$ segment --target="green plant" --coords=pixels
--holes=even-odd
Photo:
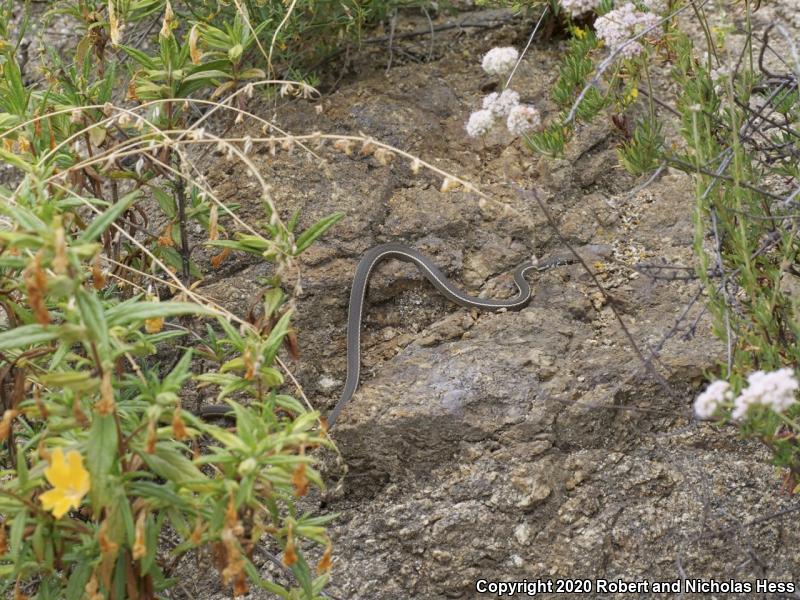
[[[4,593],[40,598],[153,598],[175,584],[173,566],[185,553],[202,549],[216,556],[221,578],[238,596],[255,584],[283,598],[318,598],[328,578],[332,548],[324,527],[331,518],[299,513],[296,500],[323,483],[314,468],[313,449],[332,446],[312,409],[279,389],[285,378],[277,350],[290,341],[292,308],[277,276],[265,281],[262,297],[266,327],[246,322],[195,292],[192,282],[204,274],[193,260],[186,224],[193,219],[207,232],[207,244],[225,247],[211,269],[232,251],[252,251],[281,267],[305,250],[343,216],[336,213],[299,232],[296,217],[287,223],[280,219],[263,180],[247,157],[248,149],[189,124],[190,104],[210,105],[216,110],[242,110],[204,97],[226,94],[236,102],[259,73],[247,70],[239,59],[252,43],[252,30],[237,11],[222,28],[203,27],[203,35],[241,39],[242,49],[194,65],[192,41],[179,42],[173,32],[176,17],[167,10],[153,55],[140,48],[120,47],[132,59],[130,75],[108,48],[114,44],[115,19],[143,18],[164,9],[164,1],[62,2],[58,9],[84,23],[85,33],[71,64],[57,58],[42,63],[43,84],[25,85],[13,42],[0,47],[0,157],[18,170],[14,188],[0,188],[0,436],[3,485],[0,494],[0,580]],[[267,219],[262,227],[245,224],[217,197],[187,158],[184,146],[212,141],[250,168],[254,179],[261,182]],[[186,397],[188,388],[206,389],[231,405],[237,432],[195,417]],[[251,559],[262,539],[271,539],[297,583],[289,588],[261,578]],[[0,28],[9,41],[11,0],[6,1],[0,14]],[[234,222],[247,233],[228,240],[223,220]],[[317,568],[308,562],[308,544],[323,546]],[[164,229],[153,232],[149,220],[160,211]],[[132,89],[130,105],[116,91]]]

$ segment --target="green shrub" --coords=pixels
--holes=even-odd
[[[54,52],[41,57],[42,83],[25,85],[10,28],[12,1],[5,2],[0,18],[4,44],[0,50],[0,157],[17,171],[14,188],[0,188],[0,386],[3,410],[0,432],[3,485],[0,494],[0,587],[24,598],[153,598],[176,583],[171,568],[186,553],[200,548],[216,557],[222,581],[239,596],[254,584],[285,598],[318,599],[329,575],[332,548],[324,527],[331,518],[299,513],[297,499],[322,484],[311,451],[332,446],[313,409],[279,389],[285,377],[277,350],[291,342],[291,309],[277,275],[262,283],[265,327],[256,327],[201,296],[192,284],[204,274],[192,257],[193,243],[223,248],[210,262],[213,269],[232,252],[249,252],[275,264],[278,274],[342,216],[335,213],[302,232],[280,218],[265,183],[247,157],[247,143],[234,143],[206,132],[191,114],[193,104],[236,115],[267,73],[251,65],[256,40],[275,19],[252,26],[242,3],[219,6],[215,18],[181,26],[179,20],[202,9],[205,3],[181,3],[182,16],[161,0],[55,2],[51,14],[72,16],[84,29],[74,55],[62,58]],[[209,189],[187,155],[187,146],[213,144],[241,160],[261,186],[265,211],[264,224],[246,224]],[[231,406],[237,432],[195,416],[186,392],[206,387]],[[254,549],[265,539],[273,541],[297,584],[288,588],[262,578],[252,563]],[[161,26],[142,46],[126,45],[122,30],[148,18],[160,18]],[[206,242],[189,239],[186,226],[193,220],[206,232]],[[307,559],[310,546],[321,546],[322,559],[314,566]],[[223,222],[235,222],[241,232],[230,238]]]

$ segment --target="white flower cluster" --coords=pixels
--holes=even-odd
[[[519,57],[518,51],[512,47],[497,47],[490,50],[482,59],[482,66],[485,72],[491,75],[504,75],[510,72],[515,65]]]
[[[508,130],[516,137],[539,127],[541,123],[541,118],[537,109],[529,105],[521,105],[519,94],[511,89],[506,89],[499,93],[491,93],[482,100],[482,109],[471,114],[466,125],[466,129],[469,136],[476,137],[486,134],[493,126],[497,119],[505,119]],[[482,59],[482,68],[489,74],[500,75],[507,73],[513,69],[519,57],[517,50],[512,47],[492,48]]]
[[[500,93],[492,93],[485,97],[483,101],[483,109],[489,110],[497,118],[506,118],[512,109],[519,104],[519,94],[511,89],[507,89]]]
[[[791,406],[796,400],[796,392],[799,386],[791,368],[784,368],[773,372],[756,371],[748,376],[748,385],[734,402],[733,418],[738,420],[745,416],[750,406],[755,405],[762,405],[770,407],[776,412],[781,413]]]
[[[507,89],[500,93],[492,93],[485,97],[482,104],[483,109],[472,113],[466,125],[467,134],[474,138],[485,134],[491,129],[497,119],[505,119],[508,130],[516,137],[539,127],[541,123],[541,118],[537,109],[532,106],[519,104],[519,94],[513,90]]]
[[[607,46],[613,51],[622,46],[627,40],[659,22],[658,17],[651,13],[647,13],[637,10],[633,3],[628,2],[619,8],[611,11],[600,17],[595,22],[595,28],[598,38],[604,41]],[[621,53],[625,58],[632,58],[639,55],[643,49],[640,39],[628,44],[622,48]],[[655,29],[648,34],[655,38],[660,33]]]
[[[717,411],[723,404],[733,402],[733,410],[730,416],[735,420],[741,420],[746,416],[750,407],[754,405],[766,406],[778,413],[782,413],[796,402],[796,393],[800,386],[792,368],[784,368],[773,372],[755,371],[748,376],[748,385],[735,400],[729,384],[725,381],[719,380],[710,384],[706,390],[697,397],[694,404],[695,413],[698,418],[705,419],[712,418]]]
[[[492,127],[495,120],[494,116],[490,110],[485,109],[480,111],[472,112],[466,125],[467,134],[471,137],[478,137],[487,133]]]
[[[726,401],[732,401],[733,395],[729,383],[723,380],[718,380],[711,383],[704,392],[699,395],[696,400],[694,406],[695,413],[698,418],[704,419],[708,419],[712,418],[719,407]]]
[[[571,17],[577,17],[595,9],[599,6],[601,0],[561,0],[561,4],[564,10],[568,12]]]
[[[518,136],[522,135],[536,129],[540,126],[541,122],[540,114],[535,107],[528,105],[517,105],[510,110],[507,120],[507,125],[508,129],[513,135]]]

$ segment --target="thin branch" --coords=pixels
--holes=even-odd
[[[562,234],[554,218],[534,189],[527,191],[512,183],[519,195],[532,197],[539,206],[553,231],[560,241],[573,255],[589,275],[609,306],[622,329],[632,348],[640,360],[666,392],[673,396],[674,390],[653,365],[650,359],[645,357],[615,306],[615,301],[598,279],[593,270]]]

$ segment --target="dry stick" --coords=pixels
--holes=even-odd
[[[262,556],[268,560],[280,570],[281,570],[288,579],[296,579],[293,572],[288,568],[273,554],[260,545],[256,545],[254,548],[260,552]],[[318,593],[324,598],[329,598],[332,600],[343,600],[339,597],[323,591]]]
[[[754,252],[750,256],[749,260],[753,260],[762,254],[770,250],[780,242],[781,238],[781,231],[773,231],[766,241]],[[688,331],[693,331],[697,326],[700,320],[707,310],[707,305],[706,305],[696,319]],[[742,268],[743,267],[739,267],[730,273],[729,277],[732,279],[738,275]],[[720,293],[721,289],[721,285],[716,288],[716,293]],[[717,276],[716,271],[713,275]]]
[[[725,274],[724,261],[722,255],[722,241],[719,234],[718,223],[716,208],[713,205],[710,210],[715,244],[714,248],[718,271],[722,280],[720,286],[723,291],[726,307],[731,308],[732,305],[730,295],[728,291],[728,279]],[[730,322],[729,310],[726,310],[724,316],[726,332],[726,345],[728,374],[732,371],[733,355],[733,333]],[[717,184],[719,175],[723,173],[733,158],[732,151],[721,164],[716,173],[697,202],[701,203],[707,198],[711,191]]]
[[[270,75],[273,71],[272,62],[272,57],[278,34],[292,14],[297,3],[297,0],[292,0],[282,20],[276,28],[271,41],[269,50],[269,54],[267,58],[268,67]]]
[[[660,352],[666,342],[674,336],[678,331],[681,324],[688,315],[689,312],[694,305],[702,296],[704,289],[704,285],[700,284],[697,287],[697,292],[686,305],[682,313],[678,317],[673,325],[662,337],[662,338],[652,351],[657,354]],[[687,331],[687,337],[692,330],[690,327]],[[689,338],[684,337],[684,341]]]
[[[716,173],[673,157],[669,157],[666,159],[669,164],[677,166],[683,169],[689,169],[693,171],[720,179],[726,181],[735,182],[736,180],[732,177]],[[776,200],[784,201],[785,197],[762,189],[752,185],[744,181],[739,181],[738,184],[754,192]]]
[[[181,154],[177,143],[165,135],[174,132],[167,130],[159,130],[161,134],[165,136],[162,142],[149,146],[145,149],[135,146],[153,141],[145,137],[133,138],[102,154],[97,154],[94,158],[77,163],[61,172],[52,175],[44,180],[45,184],[54,182],[68,172],[103,163],[112,157],[122,157],[140,155],[154,149],[169,145]],[[154,157],[148,156],[150,161],[157,164],[166,171],[180,177],[184,177],[193,185],[204,192],[210,198],[240,226],[245,230],[256,236],[261,237],[257,231],[239,217],[222,202],[211,189],[206,187],[196,180],[186,177],[177,169]],[[236,148],[231,146],[232,150],[239,156],[248,167],[255,168],[249,160]],[[204,141],[208,143],[227,143],[223,139],[214,137],[210,134],[205,134],[210,138]],[[195,143],[200,143],[201,140],[182,140],[182,144]],[[272,201],[265,195],[263,199],[268,202]],[[130,150],[119,150],[120,146]]]
[[[772,46],[768,46],[766,50],[769,50],[771,54],[775,56],[781,64],[787,68],[787,69],[792,70],[792,66],[777,52],[775,50]],[[769,76],[772,74],[766,70],[764,72]],[[790,78],[794,81],[796,81],[795,77]],[[778,30],[780,31],[780,26],[778,26]],[[800,73],[797,74],[800,76]]]
[[[800,53],[794,39],[789,34],[785,27],[781,24],[777,24],[778,31],[787,43],[789,47],[794,63],[795,63],[793,68],[795,76],[795,78],[800,78]],[[788,68],[792,68],[791,66],[784,62]]]
[[[390,16],[389,21],[389,31],[388,50],[389,56],[386,69],[384,74],[388,74],[391,68],[393,60],[393,43],[395,31],[397,20],[397,9],[395,8]]]
[[[104,255],[103,260],[132,272],[140,276],[184,293],[188,289],[184,286],[175,284],[151,274],[136,269],[130,266],[105,256]],[[255,332],[251,324],[237,316],[212,300],[200,294],[194,293],[195,297],[202,299],[202,302],[194,300],[199,304],[213,308],[215,310],[219,311],[220,315],[245,327]],[[281,368],[293,383],[298,393],[311,411],[315,410],[306,396],[302,387],[286,364],[277,356],[274,358]],[[111,274],[118,279],[144,291],[143,288],[121,277]]]
[[[434,27],[433,22],[427,9],[424,5],[421,8],[427,19],[429,25],[430,31],[430,37],[428,57],[426,62],[430,62],[433,60],[434,50],[434,44],[435,40]]]
[[[644,275],[652,280],[681,281],[693,281],[700,278],[695,272],[693,267],[663,263],[640,262],[633,265],[633,270]]]
[[[154,144],[151,149],[167,145],[202,143],[210,144],[217,143],[229,144],[230,149],[249,167],[255,168],[252,164],[236,146],[230,145],[230,142],[244,142],[248,140],[254,143],[262,143],[286,141],[296,142],[300,140],[337,140],[360,142],[364,145],[373,145],[387,150],[408,159],[412,162],[460,185],[468,192],[475,193],[480,199],[479,206],[483,209],[483,203],[488,202],[502,209],[504,214],[512,214],[526,224],[533,227],[530,219],[507,203],[495,199],[482,192],[472,183],[421,159],[417,156],[386,143],[364,135],[343,135],[314,133],[301,135],[294,135],[248,138],[222,138],[203,132],[207,139],[202,138],[174,140],[168,138],[159,143]],[[98,155],[92,160],[83,161],[66,170],[80,168],[104,162],[111,155],[123,157],[140,153],[141,149],[122,151],[116,149],[105,154]],[[215,199],[218,204],[243,227],[252,232],[252,228],[246,224],[219,201]],[[151,158],[169,172],[176,172],[172,167]],[[163,130],[162,134],[177,133],[185,130]],[[50,181],[62,173],[58,173],[45,181]],[[195,185],[203,189],[197,182],[191,181]]]
[[[483,200],[502,207],[503,211],[513,214],[528,224],[532,224],[527,217],[506,203],[493,199],[469,182],[422,160],[417,156],[402,150],[389,144],[383,143],[365,135],[353,136],[314,133],[295,137],[286,133],[284,137],[254,138],[250,141],[270,141],[291,140],[305,149],[300,140],[318,140],[323,139],[359,141],[365,144],[370,143],[402,156],[427,169],[445,178],[460,184],[466,191],[475,193]],[[280,131],[277,126],[246,111],[217,102],[195,99],[187,99],[194,103],[209,104],[215,107],[198,121],[201,122],[216,110],[222,109],[234,111],[254,119]],[[50,150],[41,157],[39,164],[52,154],[72,140],[96,126],[108,123],[118,117],[114,115],[85,128],[61,142],[56,148]],[[0,135],[0,139],[21,128],[45,118],[72,113],[74,109],[63,109],[55,112],[38,116],[12,128]],[[149,125],[155,132],[166,133],[132,110],[114,106],[113,108],[121,113],[127,114]],[[310,86],[287,80],[267,80],[247,85],[258,86],[273,84],[297,84],[306,89],[315,90]],[[102,162],[112,155],[119,156],[127,155],[110,150],[97,156],[99,160],[80,162],[81,167]],[[216,201],[239,225],[254,233],[251,227],[243,222],[220,202]],[[138,105],[137,110],[168,101],[170,100],[154,100]],[[254,165],[239,152],[237,148],[232,148],[250,168],[255,169]],[[227,140],[208,133],[209,138],[221,143]],[[160,143],[154,144],[153,148],[177,141],[168,139]],[[106,105],[92,105],[84,108],[104,109]],[[189,130],[179,130],[181,141]],[[246,87],[231,94],[230,98],[245,91]],[[311,155],[318,157],[310,149],[306,149]],[[264,199],[271,202],[268,196]],[[47,181],[57,176],[53,175]],[[71,168],[78,168],[77,164]],[[262,182],[262,189],[266,190]]]
[[[479,190],[472,184],[465,180],[422,160],[418,156],[411,154],[389,144],[385,144],[365,135],[353,136],[313,133],[305,135],[293,136],[285,133],[285,137],[251,138],[251,141],[280,141],[284,140],[298,143],[303,140],[318,140],[323,139],[359,141],[365,144],[370,143],[402,156],[429,170],[434,172],[443,177],[458,183],[468,191],[476,193],[482,200],[501,206],[503,210],[513,214],[530,225],[530,220],[508,204],[495,200]],[[217,109],[221,108],[249,116],[278,130],[276,126],[246,111],[219,103],[196,99],[191,102],[203,104],[211,104]],[[268,194],[268,189],[252,163],[236,147],[231,148],[246,165],[254,171],[265,194],[265,200],[271,204],[271,199]],[[163,135],[173,132],[161,130],[151,123],[131,110],[114,107],[118,111],[132,116],[145,122],[155,131]],[[113,148],[106,153],[98,155],[99,160],[81,162],[81,167],[103,162],[112,154],[116,156],[127,156]],[[40,161],[85,131],[98,124],[94,124],[67,139],[54,149],[45,154]],[[244,223],[223,204],[217,201],[223,209],[243,227],[254,233],[251,227]],[[239,141],[245,141],[246,137],[241,139],[229,138],[224,139],[210,134],[205,134],[209,139],[219,143],[223,143],[230,140]],[[71,108],[32,119],[28,123],[36,121],[47,116],[72,112]],[[291,81],[279,80],[270,80],[251,85],[286,83],[296,83]],[[177,142],[168,138],[160,143],[153,144],[153,148]],[[166,99],[142,104],[137,108],[142,108],[155,104],[166,102]],[[183,137],[191,130],[177,130],[181,134],[177,140],[183,141]],[[0,138],[15,130],[22,126],[18,126],[3,134]],[[109,117],[100,123],[106,123],[116,117]],[[104,105],[96,105],[91,108],[104,108]],[[314,153],[307,149],[310,154],[321,159]],[[244,88],[231,95],[233,96],[243,91]],[[309,85],[304,87],[314,90]],[[139,151],[128,153],[136,154]],[[199,142],[204,140],[194,140]]]
[[[261,185],[264,199],[272,209],[272,214],[277,223],[282,225],[269,193],[269,188],[254,165],[236,148],[231,148],[251,170],[258,181]],[[45,160],[60,149],[98,125],[107,124],[117,118],[117,114],[104,119],[99,123],[92,124],[86,127],[64,140],[55,147],[42,155],[37,163],[40,167]],[[14,127],[0,135],[0,139],[2,139],[10,134],[14,131],[27,125],[37,122],[41,119],[52,117],[61,114],[73,113],[74,109],[64,109],[36,117]],[[145,118],[140,116],[133,110],[113,106],[112,108],[120,113],[126,114],[148,125],[155,132],[161,133],[163,136],[164,131]],[[245,223],[222,203],[215,199],[218,205],[241,226],[252,233],[258,235],[250,226]],[[296,82],[281,80],[266,81],[258,82],[249,85],[263,85],[280,83],[287,84]],[[73,165],[69,170],[85,167],[103,161],[96,161],[91,160],[84,161],[78,165]],[[105,162],[111,155],[120,156],[123,155],[115,153],[116,148],[112,148],[105,153],[99,155]],[[157,100],[141,104],[137,108],[142,109],[152,105],[168,102],[171,100]],[[219,103],[209,101],[193,100],[193,102],[211,104],[218,108],[224,106]],[[90,108],[101,109],[105,109],[107,105],[93,105],[82,108],[85,110]],[[159,147],[167,144],[172,141],[166,135],[162,144],[154,144],[154,147]],[[13,196],[16,196],[19,191],[22,184],[19,185],[10,200],[13,201]],[[230,96],[231,98],[248,88],[242,88]],[[51,176],[47,181],[49,181],[60,175],[60,173]],[[187,130],[181,130],[181,139],[186,134]],[[241,113],[250,114],[238,109],[230,108]],[[222,138],[216,138],[219,143],[223,143]],[[196,186],[198,182],[192,181]],[[186,159],[183,155],[181,158]]]
[[[755,145],[756,143],[752,135],[748,134],[748,130],[751,129],[758,135],[764,139],[769,145],[766,149],[775,148],[775,144],[761,128],[756,126],[758,119],[771,125],[795,137],[800,137],[800,133],[790,127],[788,123],[779,123],[769,116],[777,110],[775,104],[790,96],[794,91],[794,86],[787,87],[785,82],[772,91],[761,106],[755,111],[734,96],[733,100],[735,104],[745,111],[751,113],[747,121],[742,127],[740,131],[739,136],[743,142],[750,142]],[[776,101],[777,96],[785,91],[785,95]],[[766,115],[762,114],[769,106],[769,110]],[[795,154],[794,149],[790,147],[790,153]]]
[[[532,196],[544,214],[551,228],[562,244],[567,248],[577,261],[590,276],[596,287],[601,293],[608,304],[621,327],[631,346],[641,361],[667,393],[671,394],[675,393],[671,386],[657,370],[649,359],[645,357],[614,305],[614,300],[601,283],[594,272],[580,255],[562,234],[555,220],[534,189],[527,191],[515,184],[512,184],[520,195]]]
[[[728,284],[728,278],[725,273],[721,252],[721,241],[718,228],[718,220],[716,210],[713,206],[710,211],[715,242],[715,252],[717,264],[717,269],[722,279],[719,289],[724,291],[725,304],[731,309],[731,298],[727,290]],[[747,121],[739,130],[739,137],[745,141],[748,129],[756,129],[756,123],[760,117],[763,121],[766,117],[762,114],[764,110],[780,92],[783,85],[776,90],[773,90],[769,97],[757,111],[752,111]],[[718,182],[722,174],[726,170],[734,155],[730,151],[715,173],[711,174],[712,180],[708,185],[700,198],[701,202],[706,198]],[[733,337],[730,321],[729,312],[725,311],[727,362],[728,372],[731,372],[733,359],[732,351]],[[738,186],[742,181],[734,181]],[[732,150],[729,146],[728,150]]]
[[[625,201],[631,200],[635,196],[642,191],[648,187],[666,170],[667,166],[666,162],[662,162],[662,164],[656,169],[654,171],[646,181],[627,193],[625,197]]]
[[[263,47],[255,30],[252,25],[251,20],[245,10],[241,5],[239,0],[234,0],[237,9],[241,15],[264,58],[267,59],[269,65],[270,73],[271,75],[271,55],[272,49],[271,47],[269,57]],[[275,34],[277,36],[277,30]]]
[[[526,45],[515,64],[505,84],[504,88],[508,88],[515,74],[517,69],[528,50],[545,17],[549,10],[549,4],[546,4],[543,11],[538,20],[532,32],[529,37]]]

